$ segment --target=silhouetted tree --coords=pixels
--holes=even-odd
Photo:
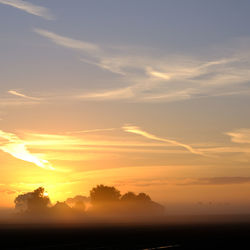
[[[74,208],[72,207],[79,206],[80,204],[84,204],[84,205],[90,201],[90,198],[85,196],[79,195],[74,196],[76,197],[71,198],[67,198],[65,202],[71,207]]]
[[[77,203],[76,201],[72,208],[75,210],[79,211],[84,212],[86,208],[85,203],[81,201],[77,201]]]
[[[92,203],[107,202],[112,202],[119,201],[119,199],[121,195],[119,190],[118,190],[114,187],[106,186],[102,185],[98,185],[90,191],[90,198]]]
[[[16,198],[14,202],[15,202],[15,207],[17,211],[22,212],[39,212],[44,210],[47,209],[50,204],[50,200],[48,196],[44,195],[45,193],[45,191],[43,187],[39,187],[39,188],[33,191],[34,192],[29,192],[25,194],[19,195]]]
[[[127,192],[121,197],[122,209],[123,212],[132,215],[137,215],[135,216],[141,215],[145,215],[143,216],[150,215],[162,215],[164,212],[164,207],[157,203],[151,200],[150,196],[144,193],[139,193],[137,196],[135,193],[131,192]]]
[[[150,196],[144,193],[139,193],[137,196],[138,200],[144,202],[150,202],[151,200]]]
[[[131,192],[128,192],[126,193],[121,197],[121,201],[132,202],[150,202],[151,200],[150,196],[144,193],[139,193],[137,196],[135,193]]]
[[[29,192],[18,196],[15,200],[15,207],[19,212],[23,212],[32,218],[36,218],[36,214],[38,219],[43,218],[53,218],[57,220],[69,220],[73,219],[86,218],[87,215],[104,216],[108,216],[116,218],[123,218],[132,216],[134,218],[140,217],[159,216],[164,214],[164,207],[157,203],[151,200],[150,196],[144,193],[136,194],[132,192],[128,192],[121,196],[120,191],[112,186],[98,185],[90,190],[90,198],[79,195],[73,198],[69,198],[64,202],[58,202],[53,206],[51,206],[50,200],[42,186],[32,192]],[[88,208],[86,211],[86,204]]]
[[[131,192],[129,192],[125,193],[123,196],[122,194],[121,201],[132,202],[136,200],[137,200],[137,195],[135,193]]]
[[[67,212],[71,211],[71,208],[65,203],[67,202],[61,202],[57,201],[57,202],[52,208],[53,211],[63,213],[63,212]]]

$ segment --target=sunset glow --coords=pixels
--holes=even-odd
[[[249,68],[250,64],[249,13],[250,4],[244,0],[241,5],[221,1],[182,1],[112,1],[68,1],[0,0],[0,24],[1,28],[0,49],[1,54],[0,109],[0,165],[1,169],[0,188],[0,207],[14,208],[14,199],[20,195],[32,196],[32,192],[40,187],[47,191],[42,194],[49,198],[52,206],[70,198],[88,196],[91,189],[98,185],[114,186],[123,194],[131,191],[137,194],[144,193],[167,208],[170,213],[212,213],[246,213],[250,207],[249,191],[250,185],[250,126],[249,111],[250,103]],[[140,198],[130,193],[128,197]]]

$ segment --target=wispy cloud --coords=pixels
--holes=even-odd
[[[171,145],[159,143],[136,140],[129,138],[124,139],[124,132],[120,136],[116,134],[109,135],[105,135],[103,131],[113,131],[112,127],[111,129],[104,129],[86,130],[70,132],[66,132],[62,134],[49,134],[25,132],[20,132],[22,140],[17,137],[16,135],[8,133],[0,134],[0,138],[4,139],[2,142],[0,139],[1,150],[12,155],[17,158],[32,162],[39,165],[38,166],[46,168],[49,166],[47,161],[58,161],[62,162],[67,161],[75,162],[84,161],[89,161],[106,160],[122,158],[128,153],[139,154],[143,153],[158,154],[186,154],[187,152],[181,148],[176,148]],[[69,171],[69,169],[60,169],[56,167],[54,170],[62,172]],[[116,132],[122,132],[118,128]],[[40,152],[35,154],[29,152]]]
[[[100,50],[98,46],[94,44],[87,42],[85,42],[78,40],[70,38],[56,34],[56,33],[41,29],[34,29],[35,32],[40,35],[49,39],[58,45],[68,48],[72,49],[81,50],[85,52],[94,53],[99,52]]]
[[[87,53],[90,58],[82,58],[79,60],[85,63],[93,65],[116,74],[125,75],[125,74],[121,68],[122,68],[122,63],[120,62],[120,58],[111,57],[106,55],[105,56],[105,51],[99,46],[96,44],[71,38],[66,36],[63,36],[51,31],[40,29],[36,28],[38,29],[34,29],[34,32],[44,37],[49,39],[52,42],[60,46],[71,49],[78,50],[82,52]]]
[[[37,166],[46,169],[50,170],[54,170],[54,168],[48,161],[43,159],[36,155],[31,153],[27,148],[25,141],[21,140],[19,137],[12,133],[8,133],[1,130],[0,131],[0,138],[2,139],[0,142],[0,150],[11,155],[16,158],[22,160],[33,163]]]
[[[250,177],[241,177],[235,176],[237,177],[213,177],[207,178],[189,179],[183,180],[182,182],[180,181],[179,180],[178,185],[226,185],[241,184],[250,183]]]
[[[183,58],[178,60],[174,57],[172,63],[164,59],[147,58],[141,61],[137,58],[131,59],[129,65],[127,61],[121,66],[121,70],[131,67],[135,69],[140,69],[136,75],[126,72],[127,80],[130,85],[123,88],[110,90],[103,90],[101,94],[109,96],[110,91],[113,95],[109,99],[119,99],[119,94],[123,91],[130,89],[131,95],[120,99],[126,99],[139,102],[168,102],[216,96],[243,95],[250,95],[249,87],[245,86],[250,76],[250,72],[246,66],[242,63],[247,59],[244,56],[240,55],[236,58],[235,57],[220,60],[203,62],[194,58]],[[98,99],[103,100],[100,93],[100,90],[84,95],[89,98]],[[237,85],[237,91],[235,91],[235,85]],[[146,65],[155,65],[149,67]],[[182,63],[188,61],[190,63]],[[99,97],[95,95],[99,93]]]
[[[21,192],[13,189],[5,188],[0,188],[0,193],[5,193],[9,195],[11,195],[16,194]]]
[[[106,128],[102,129],[95,129],[85,130],[71,131],[65,133],[67,134],[75,134],[90,133],[102,132],[109,131],[113,131],[117,128]]]
[[[170,75],[166,73],[153,70],[151,67],[149,67],[145,70],[147,70],[148,75],[153,77],[156,78],[163,80],[170,80],[171,78],[171,76]]]
[[[128,150],[136,150],[135,147],[142,148],[141,150],[145,150],[145,148],[151,148],[156,147],[158,151],[160,149],[157,147],[162,147],[163,145],[159,143],[146,143],[141,141],[129,140],[124,141],[124,137],[120,138],[121,137],[104,137],[96,136],[99,132],[108,131],[112,131],[115,129],[97,129],[95,130],[72,131],[57,135],[51,134],[29,133],[27,132],[22,134],[25,139],[26,145],[33,149],[57,150],[88,150],[119,151],[123,151],[123,146]],[[166,145],[163,146],[166,147]],[[131,149],[128,148],[131,147]]]
[[[204,153],[200,151],[195,149],[189,145],[185,144],[182,143],[174,140],[162,138],[154,135],[142,130],[138,127],[134,126],[124,126],[123,129],[125,131],[131,133],[137,134],[145,137],[149,139],[163,142],[171,144],[177,146],[182,147],[186,149],[190,152],[194,154],[200,155],[204,155]]]
[[[133,89],[129,87],[125,88],[124,88],[107,91],[102,92],[88,93],[78,96],[80,97],[78,98],[102,100],[107,100],[128,99],[134,96]]]
[[[97,61],[84,59],[85,58],[81,58],[81,61],[88,64],[96,66],[100,68],[111,72],[117,74],[125,76],[126,74],[121,68],[119,64],[119,63],[116,62],[116,59],[114,59],[108,60],[99,55],[97,58]]]
[[[23,98],[1,98],[0,101],[0,107],[7,107],[12,106],[10,107],[14,106],[14,107],[30,105],[36,105],[40,103],[40,102],[34,100],[30,100]]]
[[[156,57],[153,53],[148,51],[143,54],[139,52],[134,53],[127,48],[123,49],[108,48],[96,44],[70,38],[70,37],[59,35],[50,31],[39,29],[35,29],[36,33],[47,38],[56,44],[63,47],[85,52],[81,59],[82,62],[87,63],[116,74],[120,74],[120,79],[119,84],[116,88],[107,86],[102,89],[97,89],[93,91],[86,91],[81,95],[76,95],[74,98],[92,100],[100,100],[104,101],[111,100],[123,100],[134,102],[169,102],[199,98],[220,96],[241,95],[250,95],[250,90],[247,84],[250,76],[249,63],[249,54],[246,49],[238,50],[237,49],[226,57],[217,55],[216,58],[201,58],[197,56],[164,55]],[[237,84],[237,91],[234,90]]]
[[[239,143],[245,143],[249,144],[250,142],[250,129],[246,128],[242,129],[238,129],[231,132],[227,132],[226,134],[231,137],[232,142]]]
[[[236,147],[224,146],[220,146],[218,147],[212,147],[202,148],[201,151],[205,153],[221,154],[226,153],[241,153],[250,154],[250,148],[248,147]],[[235,155],[234,158],[235,160]]]
[[[50,14],[50,11],[46,8],[41,6],[35,5],[26,1],[20,0],[0,0],[0,3],[11,6],[18,9],[22,10],[30,14],[42,17],[42,18],[50,20],[55,18]]]
[[[216,60],[200,60],[193,57],[189,58],[181,57],[173,57],[168,60],[163,58],[157,59],[153,57],[142,56],[136,55],[116,58],[116,63],[111,66],[118,72],[122,72],[125,77],[120,79],[122,83],[127,83],[125,87],[106,90],[99,90],[85,94],[82,98],[97,100],[115,100],[113,99],[128,100],[134,102],[169,102],[199,98],[220,96],[241,95],[250,95],[249,87],[246,84],[250,76],[250,72],[244,63],[248,59],[248,54],[243,55],[239,53],[237,56],[233,56]],[[234,89],[237,84],[237,91]],[[119,95],[124,92],[126,95]],[[133,69],[133,72],[127,69]]]
[[[144,179],[139,179],[119,181],[117,182],[117,186],[125,185],[142,186],[159,186],[166,185],[187,186],[194,186],[199,185],[203,186],[205,185],[209,186],[220,185],[238,185],[243,184],[250,183],[250,177],[244,177],[234,176],[230,177],[222,176],[223,177],[219,177],[197,178],[177,178],[179,179],[173,178],[161,178],[153,179],[151,178],[143,180]]]
[[[8,93],[15,96],[21,97],[27,99],[34,100],[35,101],[39,101],[43,99],[39,98],[30,96],[28,96],[22,93],[15,90],[9,90]]]

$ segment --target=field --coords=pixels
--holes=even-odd
[[[39,225],[35,224],[31,225],[1,225],[0,232],[2,249],[129,249],[194,249],[250,249],[249,235],[250,229],[250,223],[223,223],[206,223],[164,224],[158,225],[146,224],[134,225],[120,224],[70,225]]]

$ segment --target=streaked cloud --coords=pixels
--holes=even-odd
[[[147,95],[149,96],[144,97],[144,101],[147,102],[147,101],[152,102],[159,102],[163,101],[167,102],[176,101],[187,100],[193,98],[193,94],[195,94],[196,90],[194,89],[184,89],[186,90],[175,91],[167,93],[157,94]]]
[[[99,92],[91,93],[87,93],[80,96],[78,97],[80,98],[98,100],[115,100],[119,99],[120,100],[125,99],[129,99],[132,97],[134,97],[133,89],[129,87],[126,88],[116,89],[115,90]]]
[[[228,177],[222,176],[224,177],[219,177],[197,178],[177,178],[179,179],[173,178],[159,178],[155,179],[151,178],[145,180],[136,178],[131,180],[127,179],[122,181],[118,181],[116,184],[117,186],[128,185],[138,186],[142,187],[155,186],[163,186],[167,185],[178,186],[195,186],[199,185],[203,186],[208,185],[206,186],[225,185],[237,185],[250,183],[250,177],[240,177],[238,176]]]
[[[216,58],[198,58],[197,56],[169,55],[156,57],[152,54],[145,52],[145,54],[135,53],[131,53],[128,48],[121,50],[113,50],[109,48],[92,43],[82,41],[59,35],[51,31],[39,29],[35,29],[36,33],[47,38],[51,41],[60,46],[80,51],[86,53],[85,57],[82,56],[81,61],[119,75],[120,75],[119,87],[108,87],[91,91],[86,90],[82,95],[77,95],[73,98],[99,101],[118,100],[136,102],[169,102],[209,97],[237,95],[250,95],[250,89],[246,84],[250,76],[249,66],[249,54],[244,51],[238,51],[230,54],[226,57],[218,55]],[[237,91],[234,90],[237,84]]]
[[[248,147],[235,147],[225,146],[222,146],[218,147],[209,147],[207,148],[205,147],[200,150],[205,153],[213,153],[217,154],[226,153],[244,153],[249,154],[250,152],[250,148]]]
[[[113,131],[113,129],[97,129],[95,130],[87,130],[71,132],[65,132],[65,134],[56,134],[58,135],[51,134],[28,133],[30,132],[22,133],[25,140],[26,145],[33,149],[48,150],[57,150],[61,151],[66,150],[73,150],[77,151],[81,150],[102,151],[132,151],[140,150],[142,152],[148,148],[153,151],[167,152],[159,150],[159,148],[167,146],[160,143],[145,142],[137,140],[128,140],[124,141],[124,137],[103,137],[97,136],[98,132],[109,131]],[[151,149],[155,147],[155,150]]]
[[[250,129],[246,128],[242,129],[238,129],[231,132],[227,132],[226,134],[231,137],[232,142],[239,143],[250,143]]]
[[[235,59],[235,57],[213,61],[202,61],[195,58],[187,58],[183,57],[180,59],[173,58],[168,61],[163,58],[158,59],[152,58],[144,58],[144,60],[134,57],[124,62],[121,58],[121,63],[120,67],[122,71],[129,67],[139,71],[136,75],[126,71],[126,80],[129,85],[119,89],[96,91],[83,96],[84,97],[103,100],[113,99],[129,100],[133,102],[170,102],[184,100],[219,96],[242,95],[250,95],[249,87],[246,84],[250,76],[250,72],[243,62],[247,60],[247,53],[245,57],[239,54]],[[129,90],[130,95],[120,97],[119,93]],[[234,89],[237,84],[237,91]],[[105,99],[101,97],[106,95]],[[147,65],[155,65],[150,67]]]
[[[201,166],[180,166],[176,165],[175,167],[166,165],[160,166],[141,166],[139,167],[135,166],[115,168],[99,169],[87,171],[79,172],[72,172],[70,175],[73,180],[82,181],[86,181],[90,179],[93,181],[96,179],[102,179],[108,182],[112,182],[116,186],[145,186],[143,187],[150,186],[206,186],[229,185],[233,185],[250,184],[250,177],[248,176],[228,175],[230,176],[218,174],[217,176],[211,176],[206,177],[206,175],[200,171],[202,169]],[[198,173],[202,173],[201,175]]]
[[[147,72],[149,76],[150,74],[150,76],[164,80],[170,80],[170,78],[171,78],[169,74],[153,70],[153,69],[149,67],[148,69],[147,67]]]
[[[178,185],[226,185],[241,184],[250,183],[250,177],[240,177],[236,176],[238,177],[215,177],[207,178],[191,179],[187,179],[182,181],[182,183],[180,182],[179,181]]]
[[[110,159],[117,160],[124,158],[128,154],[137,154],[139,155],[143,153],[165,155],[187,154],[189,153],[181,148],[176,148],[175,146],[152,142],[146,142],[142,140],[136,140],[124,137],[124,132],[118,136],[116,135],[118,134],[108,135],[103,131],[113,131],[113,129],[98,129],[92,130],[75,131],[78,133],[50,134],[23,132],[19,132],[21,139],[14,134],[1,131],[0,137],[4,140],[0,140],[1,150],[19,159],[31,162],[42,168],[49,169],[53,169],[60,172],[68,172],[73,170],[68,168],[68,161],[74,162],[71,166],[73,169],[80,164],[81,161],[93,162],[95,165],[99,160],[109,161]],[[52,160],[53,166],[57,166],[54,169],[50,163]],[[116,132],[121,132],[121,130]]]
[[[0,188],[0,193],[5,193],[9,195],[11,195],[16,194],[21,192],[13,189],[3,188],[4,189]]]
[[[215,61],[211,60],[201,60],[194,57],[189,58],[181,57],[173,57],[168,60],[164,58],[157,59],[153,57],[142,56],[136,55],[124,58],[116,58],[117,63],[115,66],[116,70],[124,73],[125,78],[121,78],[122,83],[127,83],[125,87],[106,90],[98,90],[82,95],[82,98],[97,100],[126,100],[134,102],[168,102],[209,97],[239,95],[250,95],[250,89],[246,84],[250,76],[250,72],[243,62],[247,61],[248,54],[243,55],[239,53],[237,56],[219,59]],[[128,70],[130,68],[134,69],[133,73]],[[123,92],[127,94],[121,96]],[[237,84],[237,90],[234,89]]]
[[[99,52],[100,50],[98,46],[94,44],[70,38],[56,34],[56,33],[41,29],[34,29],[35,32],[40,35],[49,39],[56,44],[64,47],[72,49],[81,50],[85,52],[94,53]]]
[[[186,149],[190,152],[194,154],[203,155],[204,155],[204,153],[196,149],[195,149],[189,145],[185,144],[182,143],[174,140],[162,138],[154,135],[142,130],[138,127],[134,126],[124,126],[123,129],[125,131],[131,133],[137,134],[145,137],[149,139],[163,142],[175,145],[176,146],[182,147]]]
[[[81,59],[82,62],[99,67],[100,68],[111,72],[116,74],[123,75],[123,76],[127,74],[122,70],[120,66],[119,61],[111,60],[113,59],[109,60],[105,59],[99,56],[99,60],[97,61],[89,60],[82,58]]]
[[[34,29],[34,32],[44,37],[49,39],[52,42],[60,46],[67,48],[81,51],[87,53],[90,58],[81,58],[80,60],[85,63],[93,65],[116,74],[125,75],[125,74],[121,68],[122,64],[119,57],[118,58],[107,56],[104,51],[101,47],[93,43],[88,42],[75,39],[65,36],[60,35],[50,31],[36,28],[38,29]]]
[[[90,133],[102,132],[109,131],[113,131],[117,129],[115,128],[105,128],[103,129],[94,129],[86,130],[70,131],[65,133],[68,134],[75,134]]]
[[[0,98],[0,107],[14,107],[23,106],[36,105],[40,103],[41,102],[35,101],[37,100],[33,100],[22,98]]]
[[[39,98],[30,96],[28,96],[22,93],[15,90],[9,90],[8,93],[15,96],[21,97],[27,99],[34,100],[35,101],[39,101],[43,99]]]
[[[19,137],[12,133],[8,133],[1,130],[0,131],[0,138],[2,139],[0,142],[0,148],[3,152],[7,153],[16,158],[25,161],[32,163],[33,163],[37,166],[48,170],[54,170],[54,168],[48,161],[43,159],[36,155],[31,153],[27,148],[25,141],[21,140]]]
[[[26,12],[33,15],[42,17],[42,18],[50,20],[55,19],[47,8],[41,6],[35,5],[26,1],[20,0],[0,0],[0,3],[3,4],[8,5]]]

